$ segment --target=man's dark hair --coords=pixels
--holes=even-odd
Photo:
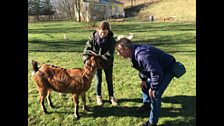
[[[116,49],[117,48],[119,44],[122,48],[131,48],[132,47],[132,43],[131,40],[130,40],[126,38],[121,38],[123,39],[118,40],[116,45]]]

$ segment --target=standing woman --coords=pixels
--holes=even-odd
[[[113,72],[114,52],[116,43],[115,39],[113,37],[113,33],[111,30],[110,25],[108,22],[104,21],[101,21],[96,31],[94,31],[92,37],[87,41],[83,54],[83,60],[84,62],[90,57],[89,50],[93,51],[101,56],[103,61],[104,65],[103,69],[97,69],[96,74],[96,93],[97,105],[102,105],[103,103],[101,90],[102,80],[102,70],[104,70],[105,75],[106,79],[109,96],[109,102],[113,105],[117,105],[117,101],[114,97],[113,86],[113,78],[112,80]]]

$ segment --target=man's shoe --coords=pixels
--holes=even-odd
[[[148,121],[143,123],[139,126],[158,126],[156,124],[152,124]]]
[[[96,96],[97,105],[100,105],[100,107],[103,103],[102,96]]]
[[[110,96],[109,99],[109,101],[112,105],[117,106],[118,105],[117,101],[114,97]]]
[[[150,103],[143,103],[145,104],[140,107],[136,109],[139,111],[150,111],[151,107],[150,108]]]

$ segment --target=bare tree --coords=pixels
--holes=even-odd
[[[71,5],[71,0],[62,0],[62,3],[64,8],[67,13],[67,15],[69,15],[71,19],[73,18],[72,14],[72,10],[70,9],[75,8],[71,6],[72,4]]]
[[[51,18],[54,13],[54,11],[52,9],[52,5],[51,0],[45,0],[44,5],[44,15],[48,15],[48,20],[52,19]]]
[[[28,15],[35,16],[35,18],[38,22],[39,21],[40,9],[40,0],[29,0],[28,3]]]
[[[133,7],[134,3],[136,6],[136,0],[130,0],[131,4],[131,7]]]
[[[72,0],[52,0],[53,2],[53,6],[56,11],[56,14],[54,14],[58,17],[65,18],[70,18],[70,19],[74,18],[75,14],[74,5],[74,1]]]
[[[75,4],[75,10],[78,12],[76,12],[78,15],[78,21],[81,22],[81,0],[73,0],[73,1]]]
[[[131,3],[131,8],[133,5],[133,0],[129,0]]]

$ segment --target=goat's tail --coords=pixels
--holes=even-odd
[[[39,68],[38,69],[37,61],[33,60],[31,62],[34,72],[37,72]]]

